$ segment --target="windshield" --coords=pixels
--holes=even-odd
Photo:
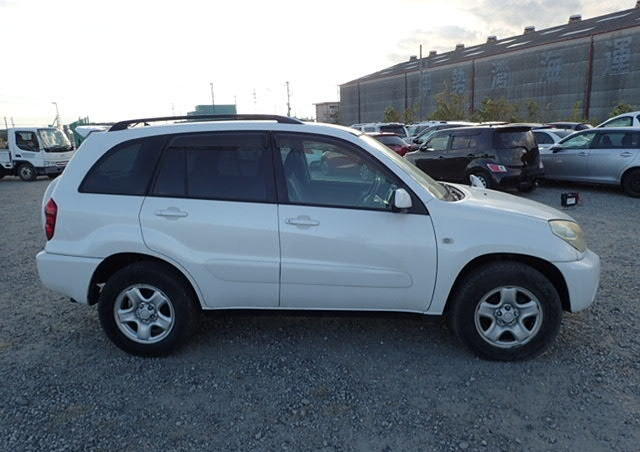
[[[529,130],[525,131],[514,131],[504,130],[506,131],[497,130],[494,136],[494,144],[497,149],[506,149],[519,148],[532,149],[536,146],[534,136]]]
[[[384,153],[393,160],[417,182],[428,190],[435,198],[442,200],[447,196],[447,190],[440,184],[434,180],[415,166],[403,158],[375,139],[363,134],[358,137],[372,146]]]
[[[63,152],[71,150],[72,147],[66,135],[57,129],[38,129],[38,136],[42,146],[46,152]]]

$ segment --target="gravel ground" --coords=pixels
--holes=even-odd
[[[0,307],[0,451],[441,451],[640,451],[640,320],[639,309],[640,202],[614,189],[553,184],[525,196],[558,207],[562,191],[580,191],[584,203],[570,212],[584,227],[591,247],[602,259],[601,287],[595,305],[585,312],[565,316],[559,338],[549,352],[536,360],[516,363],[487,362],[473,357],[458,344],[442,319],[410,315],[298,315],[271,313],[220,313],[205,316],[192,341],[173,356],[157,359],[134,358],[113,347],[100,330],[96,308],[75,305],[40,286],[34,258],[45,242],[39,223],[40,200],[49,180],[26,183],[8,177],[0,181]]]

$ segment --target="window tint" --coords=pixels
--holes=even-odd
[[[459,136],[455,135],[452,138],[451,150],[468,149],[472,149],[477,148],[477,135],[463,135]]]
[[[405,146],[406,146],[406,142],[403,139],[398,136],[376,136],[375,138],[379,141],[386,145]]]
[[[450,136],[444,133],[443,135],[439,135],[431,138],[426,144],[426,148],[431,149],[435,151],[446,151],[448,142]]]
[[[8,149],[8,134],[6,130],[0,130],[0,149]]]
[[[391,202],[393,194],[399,183],[393,174],[389,173],[363,150],[344,142],[325,137],[297,134],[283,134],[276,137],[276,145],[282,159],[288,199],[291,203],[331,207],[344,207],[391,211]],[[309,150],[321,151],[319,164],[311,164],[305,156]]]
[[[17,147],[23,150],[33,152],[39,152],[39,147],[38,140],[34,132],[21,131],[17,131],[15,134],[16,143]]]
[[[603,124],[603,127],[628,127],[632,126],[633,122],[633,117],[631,116],[627,116],[619,118],[608,121]]]
[[[604,149],[609,148],[613,149],[630,148],[638,147],[638,134],[631,132],[606,132],[598,134],[594,147]]]
[[[531,131],[509,131],[508,129],[504,131],[496,130],[494,137],[494,144],[497,149],[505,149],[520,148],[533,149],[536,145],[534,137]]]
[[[585,148],[589,148],[593,140],[596,135],[596,132],[586,132],[575,136],[573,136],[564,141],[561,142],[563,148],[573,149],[574,148],[578,149]]]
[[[401,136],[406,136],[406,132],[404,126],[400,125],[383,125],[381,126],[380,127],[380,132],[384,132],[393,133],[397,134]]]
[[[152,193],[157,196],[184,197],[203,199],[259,202],[273,201],[274,197],[272,164],[271,155],[266,145],[266,137],[260,133],[221,133],[219,134],[200,134],[176,137],[169,145],[162,158]]]
[[[94,164],[80,186],[79,192],[109,194],[132,195],[145,195],[148,186],[164,141],[163,136],[155,136],[121,143],[110,150]]]
[[[553,144],[554,142],[552,138],[547,134],[543,132],[537,132],[533,132],[536,142],[539,144]]]

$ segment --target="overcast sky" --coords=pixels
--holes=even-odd
[[[304,117],[315,116],[314,103],[339,100],[339,85],[418,55],[420,43],[426,55],[429,50],[450,51],[460,42],[468,46],[483,43],[488,35],[497,35],[499,39],[522,33],[524,26],[534,25],[538,30],[565,23],[573,13],[588,18],[635,7],[635,0],[528,0],[520,1],[498,0],[325,0],[321,2],[277,0],[244,0],[226,1],[204,0],[106,0],[0,0],[0,127],[4,127],[3,117],[12,118],[16,124],[44,124],[53,122],[56,101],[64,124],[88,115],[92,121],[111,121],[136,117],[184,114],[198,104],[210,104],[212,82],[216,104],[237,103],[239,113],[286,113],[286,80],[290,83],[292,114]]]

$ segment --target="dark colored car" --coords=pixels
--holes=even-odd
[[[456,182],[469,183],[471,175],[477,176],[486,188],[517,188],[521,191],[529,191],[535,188],[537,179],[544,176],[538,148],[530,127],[499,126],[497,127],[471,127],[441,130],[433,134],[421,149],[407,154],[405,158],[435,179]]]
[[[403,156],[411,150],[411,148],[399,135],[391,133],[378,133],[376,134],[368,134],[372,137],[376,139],[397,153],[401,156]]]
[[[471,123],[461,122],[448,122],[434,125],[426,128],[415,137],[411,141],[410,145],[412,150],[419,149],[436,131],[446,129],[464,127],[475,125]]]

